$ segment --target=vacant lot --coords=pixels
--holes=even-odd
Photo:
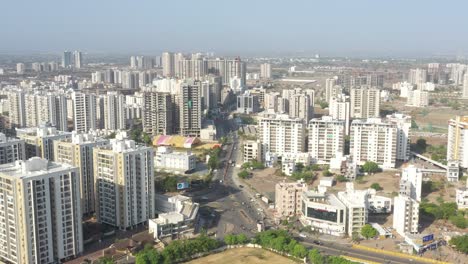
[[[263,170],[256,170],[252,171],[253,174],[251,178],[244,180],[257,191],[263,195],[265,195],[270,199],[274,199],[275,185],[279,182],[286,180],[287,183],[293,180],[288,177],[279,176],[275,175],[276,168],[267,168]]]
[[[297,262],[281,256],[266,250],[254,248],[240,248],[236,249],[231,249],[224,252],[212,255],[198,259],[188,262],[190,264],[212,264],[219,263],[242,264],[264,264],[293,264]]]

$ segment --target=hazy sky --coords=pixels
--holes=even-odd
[[[34,52],[55,52],[78,49],[88,52],[150,53],[163,50],[182,51],[213,51],[218,53],[260,55],[279,53],[319,53],[326,56],[341,55],[370,55],[401,56],[466,53],[468,49],[468,0],[309,0],[229,0],[74,0],[0,0],[0,52],[7,53]]]

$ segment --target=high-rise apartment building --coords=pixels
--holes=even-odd
[[[81,210],[79,194],[78,173],[76,168],[71,166],[52,162],[35,157],[26,161],[21,161],[0,165],[0,217],[2,225],[0,236],[0,243],[3,247],[0,251],[0,262],[19,264],[62,263],[66,260],[79,256],[83,251],[83,237],[81,220]]]
[[[427,107],[429,104],[429,92],[420,90],[409,90],[407,96],[407,106],[420,107]]]
[[[329,116],[330,116],[334,119],[344,121],[345,127],[345,135],[349,135],[350,125],[350,113],[351,113],[349,97],[344,94],[339,94],[339,95],[331,97],[330,101],[329,102]]]
[[[458,161],[460,166],[464,168],[468,168],[468,116],[457,116],[453,119],[449,119],[448,130],[447,157],[447,160],[452,161]]]
[[[324,164],[328,164],[333,157],[345,154],[344,153],[345,126],[344,121],[336,120],[329,116],[324,116],[320,119],[318,118],[312,119],[309,123],[309,134],[308,151],[317,161],[317,163]]]
[[[393,223],[393,227],[402,237],[409,233],[413,234],[418,233],[419,217],[419,202],[412,198],[404,195],[400,195],[394,198]]]
[[[178,96],[179,117],[180,133],[183,136],[188,136],[199,137],[201,128],[201,82],[192,79],[188,79],[183,82],[180,86],[180,93]]]
[[[153,148],[144,146],[136,145],[134,141],[126,139],[126,134],[123,132],[116,135],[116,139],[110,139],[110,146],[101,146],[93,148],[93,155],[95,198],[95,209],[98,222],[124,229],[130,228],[143,223],[155,216],[154,193],[154,153]]]
[[[73,100],[74,118],[74,130],[80,133],[86,133],[93,129],[93,130],[97,128],[97,117],[96,100],[96,96],[93,94],[89,94],[74,92],[72,95]]]
[[[44,93],[36,92],[34,93],[25,94],[25,104],[26,127],[35,127],[49,123],[48,124],[55,127],[60,130],[64,131],[68,130],[67,123],[67,114],[66,99],[64,94],[56,93]]]
[[[385,168],[394,168],[395,166],[397,149],[397,138],[398,130],[396,125],[388,122],[384,122],[378,118],[372,118],[365,120],[356,120],[352,121],[351,126],[350,139],[351,137],[350,152],[356,164],[361,165],[368,161],[372,161]]]
[[[143,127],[144,132],[151,135],[165,135],[172,134],[174,130],[173,127],[173,111],[174,109],[170,93],[156,92],[144,92],[143,99],[142,119]]]
[[[464,79],[463,84],[462,96],[464,99],[468,99],[468,73],[465,73],[464,76],[463,81]]]
[[[20,90],[15,90],[13,91],[9,91],[7,95],[8,96],[9,106],[9,112],[10,124],[11,128],[21,127],[25,127],[26,125],[26,113],[25,96],[25,92],[24,92]]]
[[[79,134],[74,131],[70,139],[68,138],[54,141],[53,145],[54,147],[54,161],[56,162],[68,164],[78,168],[81,204],[81,211],[83,215],[88,215],[94,212],[95,205],[94,184],[93,148],[99,146],[106,145],[110,142],[106,139],[100,138],[92,134]]]
[[[262,63],[260,66],[260,78],[265,79],[271,79],[272,75],[272,73],[271,64],[267,63]]]
[[[71,137],[71,132],[58,131],[55,127],[45,126],[41,126],[39,127],[32,127],[28,128],[16,129],[17,137],[25,141],[26,153],[26,159],[33,157],[40,157],[49,160],[53,160],[54,152],[53,141],[60,140]]]
[[[26,155],[25,144],[24,140],[20,139],[6,137],[4,133],[0,133],[0,164],[12,163],[18,160],[24,160],[26,159]]]
[[[126,128],[125,117],[125,111],[124,107],[125,101],[125,96],[117,92],[108,92],[104,98],[104,128],[110,130],[121,130]]]
[[[362,119],[374,117],[379,117],[380,107],[380,90],[375,88],[367,87],[362,87],[358,88],[351,88],[351,118],[362,118]]]
[[[74,51],[74,67],[77,69],[79,69],[83,67],[83,56],[81,51]]]
[[[309,96],[308,94],[302,93],[297,93],[290,96],[288,102],[289,100],[289,115],[290,117],[301,118],[305,120],[307,124],[313,116],[313,104],[312,100]]]
[[[408,82],[417,86],[418,89],[422,89],[424,83],[426,83],[427,79],[427,70],[418,68],[416,69],[410,69],[409,75],[408,78]]]
[[[424,175],[422,170],[412,165],[410,165],[402,170],[402,175],[400,181],[400,195],[404,195],[412,198],[419,202],[421,201],[422,185],[422,180]]]
[[[327,86],[326,89],[326,102],[329,103],[331,99],[340,95],[343,94],[343,87],[339,85],[335,85],[331,86]],[[326,79],[328,80],[332,80],[337,81],[334,79]],[[327,84],[328,85],[331,81],[328,81]]]
[[[250,93],[251,92],[247,91],[243,94],[241,94],[237,96],[237,112],[239,113],[246,114],[250,114],[255,113],[259,111],[259,103],[258,96],[250,94]]]
[[[62,55],[62,67],[65,68],[70,68],[72,65],[72,52],[70,51],[64,51]]]
[[[293,153],[304,152],[305,148],[305,131],[306,125],[304,119],[298,118],[291,118],[287,115],[273,115],[271,116],[267,116],[260,118],[258,127],[259,131],[258,133],[262,146],[262,153],[265,154],[268,152],[280,155],[284,153]]]
[[[398,113],[394,113],[386,116],[386,120],[391,123],[395,124],[397,128],[397,141],[396,145],[397,149],[396,160],[408,161],[411,155],[410,151],[410,147],[411,141],[410,143],[411,120],[411,116],[406,115]]]
[[[26,69],[26,67],[24,63],[18,63],[17,62],[16,67],[17,74],[24,74]]]

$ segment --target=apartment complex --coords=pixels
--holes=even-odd
[[[246,114],[250,114],[258,112],[260,107],[259,103],[258,96],[252,94],[251,95],[249,91],[244,92],[246,93],[237,96],[237,112],[239,113]]]
[[[196,155],[189,152],[174,152],[172,148],[164,146],[160,146],[157,150],[156,154],[154,158],[155,167],[158,169],[163,170],[181,172],[188,172],[193,171],[196,167]]]
[[[0,262],[20,264],[27,263],[61,263],[65,260],[79,256],[83,251],[83,237],[81,219],[81,209],[79,193],[78,172],[76,168],[71,166],[52,162],[37,157],[28,160],[0,165],[0,217],[3,230],[0,235],[0,242],[2,246],[0,253]]]
[[[95,191],[95,209],[97,220],[101,223],[103,223],[123,229],[127,229],[146,222],[149,219],[154,217],[154,163],[153,159],[154,153],[153,148],[136,145],[134,141],[126,139],[126,133],[122,132],[117,134],[115,139],[110,139],[110,146],[98,146],[93,149],[94,183]]]
[[[5,134],[1,133],[0,134],[0,164],[12,163],[18,160],[25,160],[26,156],[25,141],[21,139],[11,138],[5,136]]]
[[[352,121],[350,135],[351,139],[350,146],[350,153],[353,157],[355,162],[360,165],[364,164],[367,161],[372,161],[385,168],[391,168],[395,167],[397,148],[397,135],[398,131],[396,125],[391,123],[385,122],[378,118],[371,118],[366,120],[356,120]]]
[[[429,104],[429,92],[421,90],[409,90],[407,96],[407,106],[418,107],[427,107]]]
[[[379,89],[366,86],[363,86],[358,88],[355,87],[350,90],[351,106],[351,118],[358,118],[362,119],[375,117],[379,117],[380,109],[380,91]]]
[[[339,95],[331,97],[330,101],[329,102],[329,114],[333,119],[340,120],[344,121],[345,127],[345,135],[349,135],[350,125],[350,115],[351,113],[349,97],[343,94],[339,94]]]
[[[460,166],[464,168],[468,168],[468,116],[458,116],[453,119],[449,119],[448,130],[448,135],[447,156],[447,160],[454,161],[458,161]]]
[[[93,134],[79,134],[75,132],[72,132],[71,138],[67,138],[54,141],[53,145],[54,149],[54,161],[71,165],[78,168],[81,204],[82,208],[81,211],[84,215],[88,215],[94,212],[95,205],[94,188],[94,177],[93,154],[93,148],[108,144],[109,140],[94,136]]]
[[[125,111],[124,107],[125,101],[125,96],[116,92],[108,92],[104,97],[103,107],[104,109],[103,113],[104,117],[103,116],[104,122],[104,128],[110,130],[120,130],[126,128]]]
[[[405,236],[405,234],[409,233],[413,234],[418,233],[419,217],[419,202],[412,198],[404,195],[400,195],[394,198],[393,226],[393,227],[401,236]]]
[[[328,164],[333,157],[344,154],[344,148],[345,126],[344,121],[335,120],[330,116],[324,116],[320,119],[312,119],[309,123],[309,137],[308,152],[316,159],[317,163],[322,164]]]
[[[271,64],[267,63],[262,63],[260,66],[260,78],[265,79],[270,79],[272,77],[272,73]]]
[[[58,131],[56,128],[48,126],[42,126],[38,127],[34,127],[28,128],[16,129],[17,137],[25,141],[26,155],[26,159],[33,157],[40,157],[49,160],[53,160],[54,156],[54,152],[53,141],[59,140],[71,137],[72,133],[68,132]]]
[[[307,184],[302,181],[292,183],[288,183],[284,182],[277,183],[275,187],[275,208],[277,217],[285,217],[294,216],[298,215],[301,211],[302,203],[302,193],[308,190]]]
[[[258,132],[260,140],[262,144],[262,153],[270,152],[279,155],[286,153],[292,153],[303,152],[305,148],[305,124],[304,119],[298,118],[291,118],[287,115],[274,115],[270,116],[264,116],[259,121]]]

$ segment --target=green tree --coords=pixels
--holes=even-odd
[[[374,183],[369,187],[376,190],[377,191],[383,190],[383,188],[378,184],[380,183]]]
[[[323,109],[327,108],[329,106],[328,102],[322,100],[322,101],[319,102],[320,107]]]
[[[324,258],[317,249],[313,249],[309,251],[308,256],[310,263],[317,264],[323,264],[325,263],[325,259]]]
[[[367,239],[375,237],[377,234],[377,230],[370,225],[368,223],[361,228],[361,235]]]
[[[369,173],[374,173],[379,171],[379,168],[377,163],[370,161],[366,161],[364,165],[362,167],[363,171]]]
[[[314,171],[320,171],[321,169],[321,168],[318,164],[314,164],[311,166],[311,170]]]
[[[215,155],[211,155],[208,161],[208,165],[211,170],[213,170],[217,168],[218,168],[219,162],[218,157]]]
[[[304,246],[300,244],[296,244],[293,249],[292,254],[292,255],[297,257],[300,258],[305,258],[303,257],[307,256],[307,250]]]
[[[147,145],[152,145],[152,140],[151,136],[146,133],[142,133],[142,142],[146,144]]]
[[[450,216],[449,219],[451,223],[455,225],[455,226],[459,228],[464,229],[467,227],[467,223],[468,221],[463,214],[459,213],[458,214],[454,216]]]
[[[419,129],[419,127],[414,119],[412,119],[411,122],[411,129],[417,129],[415,130]]]
[[[237,236],[230,234],[229,234],[224,237],[224,242],[228,245],[233,245],[237,244]]]
[[[237,240],[238,244],[244,244],[248,243],[249,240],[246,235],[242,233],[243,234],[239,234],[237,237]]]
[[[115,263],[113,259],[111,257],[105,256],[100,258],[94,263],[97,264],[113,264]]]
[[[452,238],[449,242],[449,244],[455,246],[456,249],[461,252],[465,254],[468,254],[468,235],[464,235],[462,236],[457,236]]]
[[[323,171],[323,176],[328,177],[333,175],[333,173],[331,173],[328,169]]]
[[[352,233],[352,241],[356,242],[360,240],[359,233],[355,231],[355,232]]]
[[[245,171],[247,170],[242,170],[242,171],[238,173],[238,177],[243,178],[241,179],[245,179],[249,176],[249,172]]]
[[[173,177],[167,176],[169,177],[165,177],[163,181],[163,189],[168,192],[175,192],[177,189],[177,181],[176,177],[172,176]]]

